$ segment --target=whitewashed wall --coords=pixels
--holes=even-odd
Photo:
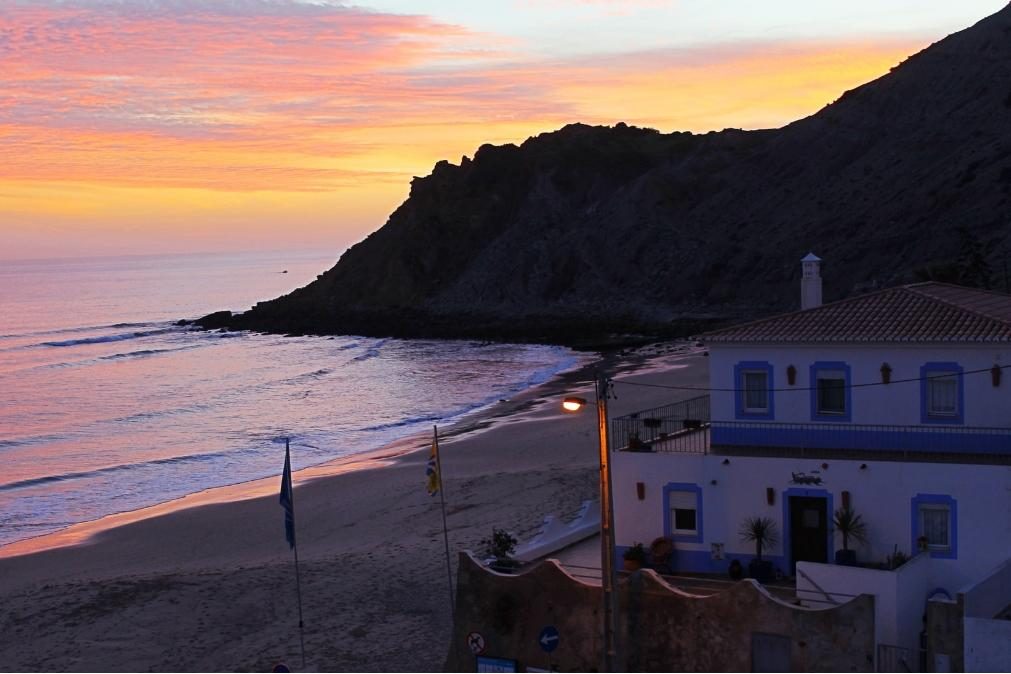
[[[663,533],[663,486],[669,483],[693,483],[703,488],[703,541],[699,543],[676,542],[680,567],[685,570],[725,572],[730,558],[737,556],[746,565],[754,554],[753,546],[740,540],[738,533],[743,518],[750,516],[769,516],[777,522],[781,541],[766,554],[785,568],[783,540],[783,491],[793,488],[823,489],[832,495],[834,509],[841,506],[843,490],[850,491],[852,508],[866,520],[871,543],[858,549],[859,560],[881,562],[895,547],[907,554],[912,554],[911,499],[918,494],[944,494],[957,500],[957,559],[932,559],[933,581],[952,596],[965,585],[979,580],[1011,556],[1011,466],[828,460],[824,469],[821,460],[710,455],[705,454],[615,453],[613,467],[616,537],[618,546],[630,546],[637,541],[647,544]],[[823,485],[791,485],[791,472],[821,476]],[[729,559],[713,563],[710,552],[712,543],[723,543]],[[645,500],[637,500],[636,482],[645,484]],[[775,505],[767,505],[766,487],[775,489]],[[834,535],[834,548],[841,548],[841,537]]]
[[[1011,622],[1004,620],[989,620],[978,618],[966,618],[964,622],[964,664],[966,672],[1011,672]]]
[[[739,385],[734,380],[734,365],[741,361],[765,361],[773,364],[774,388],[787,388],[787,367],[792,364],[797,370],[796,391],[774,392],[775,421],[796,422],[811,422],[810,391],[804,390],[811,386],[809,366],[816,361],[843,361],[850,365],[853,384],[881,381],[880,365],[886,362],[892,367],[892,381],[920,377],[920,366],[927,362],[957,362],[967,371],[1011,364],[1011,350],[1007,346],[881,345],[829,345],[817,346],[787,345],[773,346],[712,344],[710,348],[710,386],[717,389],[733,389]],[[852,389],[852,423],[899,425],[917,425],[921,423],[919,381]],[[1000,387],[993,388],[989,372],[965,376],[965,426],[1011,427],[1011,367],[1003,373]],[[734,393],[715,391],[712,395],[712,419],[717,420],[735,420]]]
[[[878,643],[908,648],[913,654],[913,667],[918,665],[919,636],[922,626],[922,617],[926,608],[925,598],[934,588],[930,566],[938,561],[922,553],[893,571],[804,562],[797,564],[798,574],[796,581],[797,598],[803,602],[813,597],[822,598],[817,589],[823,590],[839,603],[845,603],[856,593],[873,595],[875,599],[875,636]],[[826,605],[810,602],[811,607],[822,608]]]

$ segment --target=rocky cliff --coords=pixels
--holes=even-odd
[[[429,176],[413,180],[410,195],[383,227],[352,248],[314,283],[241,315],[217,314],[201,320],[205,326],[293,332],[518,339],[571,342],[614,332],[679,333],[716,321],[737,319],[797,307],[801,257],[812,249],[825,259],[826,300],[931,274],[963,275],[967,247],[976,252],[976,280],[1003,286],[1003,253],[1011,219],[1011,6],[915,55],[878,80],[848,92],[816,114],[777,130],[663,134],[649,129],[573,125],[529,139],[521,145],[484,146],[459,165],[439,161]]]

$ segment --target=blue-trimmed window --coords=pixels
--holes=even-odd
[[[919,550],[920,538],[924,537],[932,558],[957,559],[958,544],[957,529],[957,501],[949,495],[933,494],[917,494],[911,501],[911,523],[912,539],[911,550]]]
[[[817,421],[852,421],[851,368],[847,363],[840,361],[817,361],[810,366],[811,410],[811,419]]]
[[[676,541],[693,542],[699,543],[703,542],[702,488],[698,484],[686,483],[668,483],[663,489],[664,525],[664,535]]]
[[[920,375],[921,423],[964,424],[964,379],[962,366],[954,362],[928,362],[921,366]]]
[[[743,361],[736,364],[734,369],[735,389],[735,415],[737,419],[761,419],[770,420],[774,419],[773,368],[771,363],[764,361]]]

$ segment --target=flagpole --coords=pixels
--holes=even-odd
[[[450,552],[448,538],[448,531],[441,465],[441,454],[438,443],[438,427],[433,425],[436,461],[436,466],[443,524],[445,551],[451,615],[451,619],[455,627],[455,603],[453,593],[453,589]]]
[[[305,669],[304,627],[302,604],[297,546],[297,537],[293,537],[294,539],[293,544],[295,567],[298,609],[299,617],[299,627],[301,654],[302,666],[300,668]],[[292,511],[294,511],[294,492],[290,470],[287,477],[292,507]],[[286,438],[286,458],[289,453],[289,438]]]

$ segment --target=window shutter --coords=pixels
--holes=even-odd
[[[672,509],[697,509],[697,497],[695,492],[679,491],[675,491],[669,493],[669,507]]]

